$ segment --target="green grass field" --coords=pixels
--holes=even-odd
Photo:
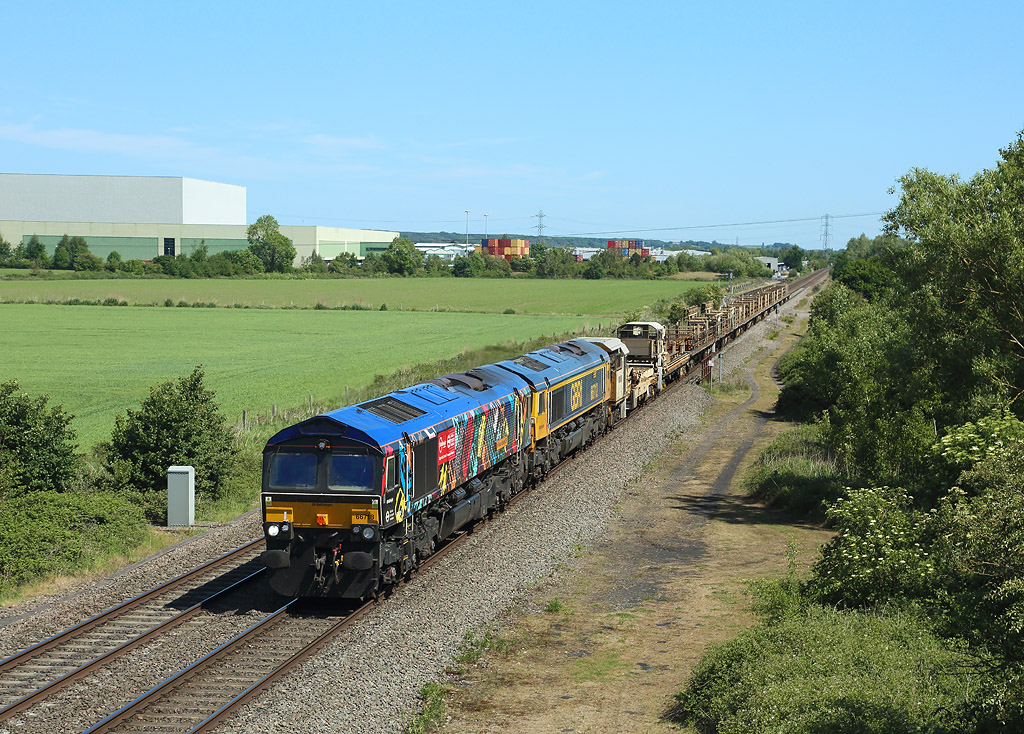
[[[311,393],[317,402],[332,402],[343,396],[346,383],[354,390],[368,385],[376,374],[387,374],[410,365],[451,357],[461,350],[597,325],[598,319],[562,315],[550,316],[410,312],[113,307],[2,304],[0,308],[0,380],[18,379],[22,390],[34,395],[47,394],[76,416],[74,426],[84,449],[109,437],[115,413],[137,407],[152,385],[188,374],[197,363],[205,365],[208,386],[215,389],[224,414],[234,423],[243,410],[268,412],[271,403],[285,409],[304,405]],[[192,296],[198,298],[221,284],[201,283]],[[151,287],[165,283],[139,282],[133,285]],[[436,284],[451,285],[450,279]]]
[[[386,278],[382,279],[239,280],[38,280],[0,280],[0,301],[14,302],[118,299],[133,305],[164,304],[166,300],[213,303],[224,306],[235,305],[312,308],[319,302],[328,307],[358,304],[379,308],[383,302],[392,310],[407,309],[424,311],[441,310],[500,314],[510,307],[518,313],[555,314],[618,315],[636,310],[657,300],[674,296],[698,286],[698,282],[678,280],[551,280],[529,279]]]

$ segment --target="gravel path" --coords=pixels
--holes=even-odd
[[[652,403],[493,522],[478,528],[468,541],[412,581],[247,708],[221,728],[232,732],[354,731],[370,733],[400,731],[404,719],[417,708],[417,691],[438,676],[457,654],[466,635],[491,622],[522,597],[524,591],[544,581],[562,564],[571,563],[574,546],[599,539],[624,486],[641,474],[646,464],[682,429],[700,436],[700,416],[712,399],[702,387],[683,385]],[[103,670],[58,694],[47,705],[0,726],[0,732],[78,732],[114,699],[128,700],[252,623],[273,600],[257,598],[250,607],[220,614],[204,614],[161,641],[138,648],[113,670]],[[63,598],[43,598],[4,610],[0,622],[0,655],[4,657],[260,535],[260,518],[254,511]],[[764,321],[725,349],[726,375],[764,348],[765,334],[774,326]]]

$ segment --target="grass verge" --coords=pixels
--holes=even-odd
[[[759,455],[744,480],[744,487],[749,494],[769,506],[809,515],[818,520],[823,519],[826,504],[835,501],[842,491],[843,481],[834,458],[830,456],[820,436],[820,429],[815,424],[799,424],[791,427],[779,435]]]
[[[422,701],[422,708],[419,713],[406,722],[402,730],[404,734],[427,734],[435,730],[443,721],[447,708],[445,698],[445,690],[443,686],[435,681],[425,684],[418,693]]]

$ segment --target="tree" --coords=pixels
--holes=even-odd
[[[387,267],[381,255],[374,252],[368,252],[361,264],[361,269],[364,273],[371,274],[382,274],[388,272]]]
[[[0,234],[0,264],[5,264],[13,258],[13,249],[8,241],[6,241]]]
[[[1024,394],[1024,210],[1020,203],[1024,198],[1024,132],[1010,145],[1000,151],[1001,158],[995,169],[982,171],[965,182],[955,175],[945,176],[916,167],[900,179],[900,203],[884,217],[887,235],[903,235],[912,243],[906,257],[905,279],[911,287],[931,286],[944,307],[977,328],[983,327],[998,335],[992,347],[1008,353],[995,376],[1022,411],[1020,396]]]
[[[117,267],[121,271],[135,275],[142,275],[146,272],[145,265],[142,260],[134,259],[130,260],[124,261]]]
[[[681,323],[688,315],[689,308],[684,301],[676,300],[671,303],[667,313],[667,320],[672,324]]]
[[[79,271],[97,271],[103,269],[103,260],[99,257],[87,251],[77,253],[75,257],[73,265],[74,270]]]
[[[191,251],[188,258],[195,264],[203,263],[207,261],[209,257],[209,249],[205,242],[205,237],[199,243],[195,244],[191,247]]]
[[[575,258],[568,249],[553,246],[546,251],[543,261],[538,263],[536,270],[538,277],[559,278],[571,277],[576,268]]]
[[[105,265],[107,270],[116,271],[122,269],[123,261],[119,253],[115,249],[108,254]]]
[[[214,398],[216,394],[204,386],[204,370],[200,364],[190,375],[151,388],[150,393],[137,410],[128,409],[125,416],[117,414],[111,441],[98,449],[113,489],[132,498],[142,505],[151,521],[161,521],[166,511],[165,494],[167,467],[174,465],[192,465],[195,469],[195,487],[199,497],[216,498],[233,464],[232,436]]]
[[[347,252],[343,252],[332,259],[328,266],[328,271],[332,273],[341,273],[348,272],[359,267],[359,263],[357,258],[354,254]]]
[[[542,241],[533,244],[530,249],[530,256],[535,262],[539,263],[545,260],[549,247],[546,242]]]
[[[301,258],[300,268],[304,271],[310,273],[328,273],[328,268],[322,257],[318,253],[314,252],[307,257]]]
[[[437,255],[428,255],[424,261],[424,269],[427,274],[434,276],[445,276],[450,275],[450,271],[448,263],[441,257]]]
[[[48,396],[41,396],[34,399],[19,391],[18,381],[0,382],[0,496],[12,496],[25,493],[46,490],[66,491],[70,488],[78,469],[78,460],[75,453],[77,439],[70,425],[74,416],[64,412],[61,406],[47,407]]]
[[[785,254],[780,258],[781,262],[792,270],[798,270],[803,267],[804,253],[797,245],[793,245],[789,250],[785,251]]]
[[[264,266],[262,261],[253,253],[251,249],[245,249],[234,251],[228,251],[218,254],[213,257],[223,255],[225,259],[237,267],[246,274],[256,274],[264,272]]]
[[[46,247],[40,241],[37,235],[33,234],[24,249],[24,259],[30,262],[36,267],[49,267],[50,262],[46,251]]]
[[[56,269],[67,270],[72,268],[71,256],[68,250],[58,245],[52,260],[52,266]]]
[[[531,258],[527,257],[513,256],[510,261],[510,267],[513,272],[518,272],[527,273],[531,272],[533,265]]]
[[[403,237],[396,237],[381,256],[388,272],[400,275],[412,275],[416,269],[423,267],[423,254],[417,249],[412,241]]]
[[[278,221],[272,215],[263,215],[247,229],[248,248],[262,263],[265,272],[288,272],[292,270],[296,255],[296,251],[290,239],[280,233]]]
[[[585,279],[597,280],[603,278],[605,274],[604,268],[601,264],[600,260],[595,258],[590,260],[584,268],[583,275]]]
[[[897,281],[896,275],[892,269],[887,267],[877,255],[869,258],[858,259],[847,262],[844,266],[835,270],[834,275],[835,279],[855,291],[862,294],[869,300],[875,300],[891,292]]]
[[[456,256],[453,261],[452,270],[452,274],[456,277],[464,278],[469,277],[473,277],[474,274],[470,257]]]

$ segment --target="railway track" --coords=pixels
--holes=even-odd
[[[294,599],[227,642],[88,729],[86,733],[122,731],[145,732],[193,732],[208,731],[373,608],[373,601],[346,612],[328,611]],[[29,707],[51,693],[190,618],[208,602],[262,573],[255,560],[264,540],[259,537],[244,546],[0,662],[0,722]],[[702,380],[702,370],[697,368],[733,339],[724,338],[703,347],[704,353],[684,377],[664,389]],[[457,547],[473,529],[456,536],[421,565],[424,569]],[[816,273],[791,286],[789,298],[821,281],[827,273]],[[249,553],[249,559],[227,574],[220,575],[219,568]],[[545,478],[552,477],[572,460],[571,456],[552,469]],[[511,499],[514,504],[527,493],[523,491]],[[758,321],[767,318],[770,309],[756,317]]]
[[[294,598],[240,634],[88,729],[83,734],[118,732],[207,733],[296,665],[309,657],[344,629],[351,626],[373,609],[378,601],[368,601],[350,611],[324,610],[323,606]],[[465,531],[439,549],[420,565],[422,570],[437,562],[461,543],[470,534]]]
[[[195,663],[89,729],[85,734],[116,732],[209,732],[244,704],[369,611],[376,602],[369,602],[344,615],[323,614],[293,600]],[[472,529],[454,538],[423,563],[425,569],[459,545],[471,533]],[[700,381],[700,371],[693,368],[684,378],[666,387],[669,391],[681,383]],[[544,479],[553,477],[575,458],[568,457],[551,470]],[[809,279],[795,289],[794,294],[814,284],[818,279]],[[525,496],[526,492],[521,492],[512,498],[510,505]],[[703,359],[709,358],[721,350],[711,350]]]
[[[256,560],[264,539],[259,538],[88,619],[24,650],[0,661],[0,722],[29,708],[55,692],[102,666],[107,665],[136,647],[192,618],[204,605],[261,575],[263,570]]]

